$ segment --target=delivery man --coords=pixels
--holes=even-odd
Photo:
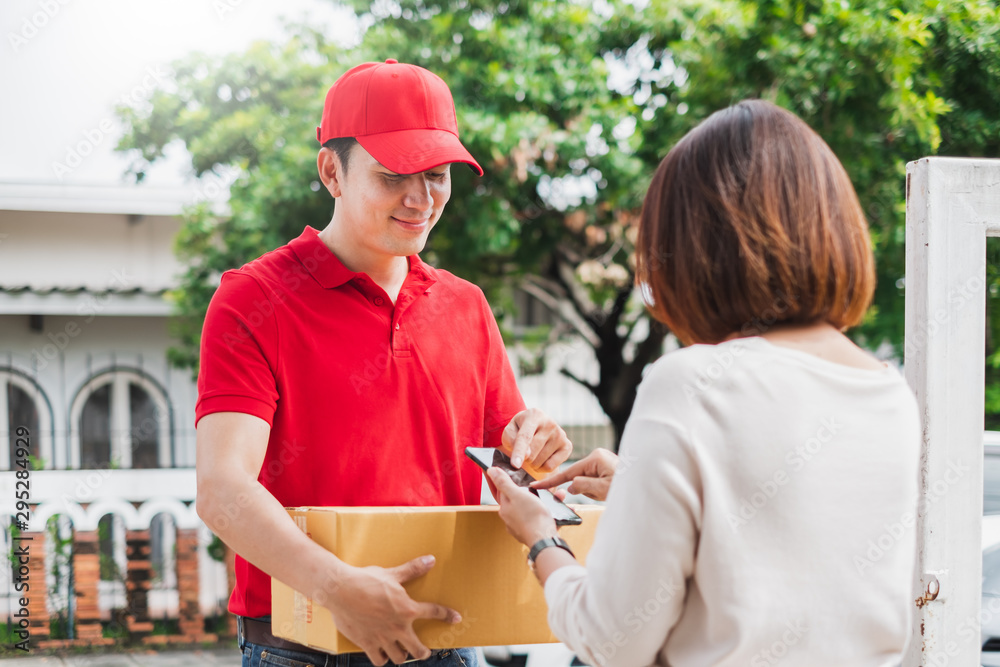
[[[482,176],[482,169],[459,141],[454,103],[448,86],[429,70],[391,60],[362,64],[348,71],[328,90],[319,135],[318,171],[322,184],[337,201],[332,219],[321,232],[307,226],[299,237],[236,270],[226,271],[210,305],[203,328],[197,407],[197,511],[209,528],[237,553],[236,584],[228,608],[239,617],[243,665],[381,665],[419,659],[419,665],[475,665],[473,650],[429,651],[414,634],[413,620],[424,618],[460,623],[459,612],[428,601],[412,601],[401,585],[433,568],[433,557],[418,558],[390,569],[349,566],[310,540],[283,510],[287,506],[436,506],[480,504],[481,471],[463,456],[465,446],[506,446],[516,466],[527,460],[542,470],[553,470],[570,456],[571,445],[562,429],[538,410],[525,410],[493,315],[478,287],[422,262],[418,255],[451,197],[450,164],[463,162]],[[329,608],[339,630],[365,652],[333,657],[275,637],[270,633],[271,575]]]

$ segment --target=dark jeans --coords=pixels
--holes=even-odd
[[[365,654],[357,653],[335,655],[318,652],[303,652],[269,647],[241,641],[240,648],[243,652],[242,667],[374,667]],[[478,667],[475,650],[470,648],[437,650],[428,660],[405,663],[406,667]],[[394,664],[388,661],[387,666]]]
[[[371,663],[364,654],[327,655],[319,653],[307,653],[273,648],[247,643],[243,650],[242,667],[373,667]],[[468,648],[438,651],[427,660],[406,663],[406,667],[478,667],[475,650]],[[394,664],[388,661],[387,666]]]

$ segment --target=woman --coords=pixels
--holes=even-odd
[[[534,569],[544,587],[552,630],[590,665],[742,665],[874,666],[899,664],[909,637],[919,446],[919,420],[915,400],[899,373],[855,346],[841,331],[860,322],[872,298],[875,276],[866,222],[847,174],[828,146],[800,118],[769,103],[752,99],[716,113],[684,137],[662,161],[646,196],[637,245],[638,282],[651,301],[650,311],[689,346],[665,356],[647,370],[622,440],[617,473],[613,455],[596,454],[536,486],[547,489],[576,476],[572,491],[586,491],[600,499],[613,473],[605,510],[584,569],[568,551],[541,540],[557,537],[556,527],[535,497],[492,468],[489,475],[499,491],[502,516],[513,536],[534,549]]]

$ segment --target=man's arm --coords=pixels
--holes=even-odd
[[[236,552],[260,569],[330,609],[338,630],[366,652],[373,665],[384,665],[388,659],[401,664],[409,655],[419,658],[429,657],[430,653],[413,632],[412,622],[419,617],[458,623],[461,619],[457,612],[440,605],[413,601],[402,587],[403,583],[423,575],[433,566],[433,559],[419,558],[395,568],[359,568],[347,565],[313,541],[299,529],[281,505],[257,480],[267,449],[270,428],[266,422],[249,414],[222,412],[205,415],[197,424],[197,512],[208,527]]]

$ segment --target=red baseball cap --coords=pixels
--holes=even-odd
[[[448,86],[440,77],[419,66],[399,63],[393,58],[381,63],[370,62],[351,68],[336,81],[327,93],[321,124],[317,129],[317,138],[322,145],[334,138],[353,137],[383,166],[399,174],[418,173],[446,163],[461,162],[468,164],[478,175],[483,176],[483,170],[459,140],[455,106]]]

